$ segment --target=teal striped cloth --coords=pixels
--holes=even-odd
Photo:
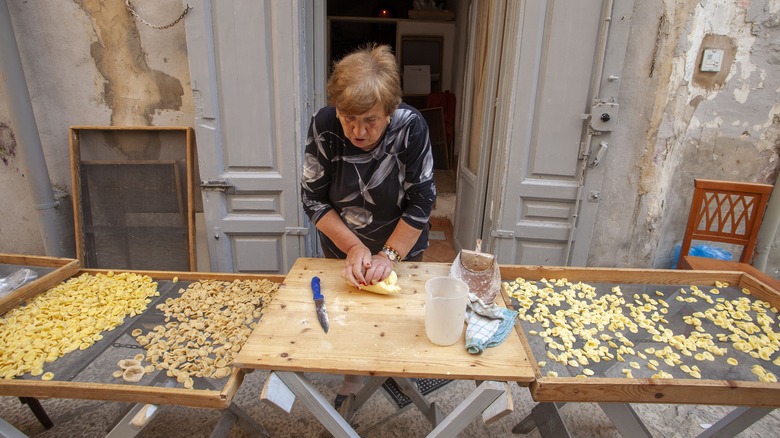
[[[469,292],[469,302],[466,311],[467,328],[466,329],[466,348],[469,353],[474,354],[478,354],[483,352],[485,348],[497,346],[503,342],[512,331],[518,312],[499,306],[495,303],[487,305],[475,295]]]

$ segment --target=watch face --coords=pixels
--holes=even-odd
[[[385,249],[384,252],[388,258],[390,260],[394,262],[398,260],[397,259],[395,253],[389,250]]]

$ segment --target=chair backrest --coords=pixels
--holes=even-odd
[[[680,259],[689,252],[693,240],[727,243],[744,246],[739,261],[745,263],[751,263],[758,233],[773,186],[765,184],[695,179],[694,184],[694,193],[688,220],[680,252]]]

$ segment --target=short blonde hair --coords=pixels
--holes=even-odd
[[[369,44],[347,55],[335,63],[333,71],[327,85],[328,104],[334,106],[340,111],[346,114],[356,115],[365,113],[375,106],[377,102],[381,102],[387,114],[391,115],[401,102],[401,89],[398,65],[390,47],[386,45]]]

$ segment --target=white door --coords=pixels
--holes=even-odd
[[[192,85],[195,100],[197,149],[211,270],[224,272],[286,273],[306,247],[308,230],[300,205],[298,179],[299,156],[310,114],[311,90],[306,76],[311,67],[311,33],[305,30],[311,23],[311,2],[293,2],[286,0],[190,0],[193,8],[185,19]]]
[[[480,146],[464,145],[467,160],[461,160],[456,235],[463,239],[483,238],[483,248],[497,255],[501,264],[586,265],[604,168],[598,162],[609,149],[609,134],[618,121],[618,87],[634,0],[587,0],[568,2],[550,0],[543,2],[505,2],[502,16],[496,11],[496,24],[488,35],[485,50],[496,71],[488,75],[487,87],[479,98],[487,110],[471,113],[484,115]],[[485,215],[475,217],[468,201]],[[463,219],[473,217],[472,229]],[[472,246],[461,240],[460,245]],[[500,49],[500,54],[489,56]]]

